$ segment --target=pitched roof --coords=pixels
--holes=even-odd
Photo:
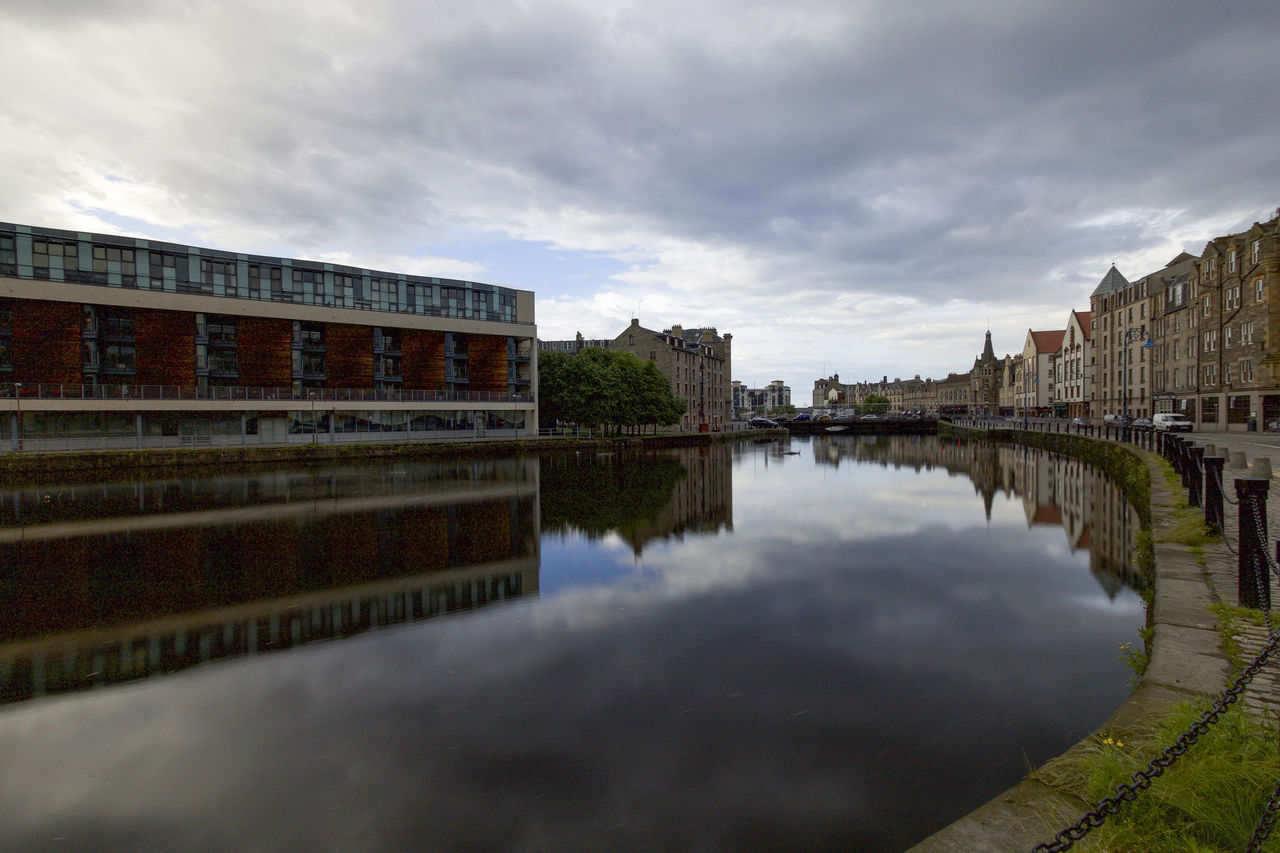
[[[1091,295],[1092,296],[1107,294],[1121,290],[1128,286],[1129,282],[1119,272],[1113,264],[1110,269],[1100,282]]]
[[[1038,331],[1030,330],[1029,333],[1035,345],[1037,353],[1043,354],[1057,352],[1061,347],[1066,329],[1047,331]]]
[[[1082,332],[1086,339],[1091,339],[1091,325],[1092,313],[1088,311],[1072,311],[1076,317]]]

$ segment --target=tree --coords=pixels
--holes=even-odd
[[[573,356],[556,353],[539,354],[539,412],[541,421],[552,424],[558,421],[616,430],[648,424],[656,426],[677,423],[687,404],[672,394],[669,383],[654,364],[642,361],[631,354],[596,348],[588,348]]]
[[[859,408],[860,414],[870,414],[883,415],[888,411],[890,404],[890,400],[886,397],[875,394],[868,394]]]

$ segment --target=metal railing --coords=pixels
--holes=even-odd
[[[315,388],[225,386],[205,387],[176,385],[13,383],[0,383],[0,398],[11,398],[41,400],[66,399],[91,400],[185,400],[240,401],[337,402],[479,402],[532,403],[534,398],[531,392],[514,393],[466,390],[376,389]]]

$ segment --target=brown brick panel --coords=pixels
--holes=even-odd
[[[16,299],[12,303],[12,324],[11,357],[13,368],[12,380],[27,383],[50,383],[79,384],[83,382],[81,347],[82,308],[80,304]]]
[[[502,393],[507,391],[508,383],[507,341],[505,337],[481,335],[472,335],[469,341],[469,390]]]
[[[134,313],[137,357],[136,383],[142,385],[175,385],[191,387],[196,384],[194,339],[195,333],[195,318],[193,313],[137,309]]]
[[[327,387],[362,389],[372,388],[374,384],[373,343],[373,327],[332,324],[325,327],[325,363]]]
[[[286,320],[246,317],[237,319],[237,354],[240,385],[251,387],[289,388],[292,381],[292,357],[291,353],[292,323]]]
[[[424,330],[410,330],[403,333],[402,342],[402,377],[404,389],[431,390],[441,390],[445,388],[444,333]]]

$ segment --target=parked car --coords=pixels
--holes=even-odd
[[[1103,420],[1104,424],[1122,426],[1132,423],[1132,417],[1120,413],[1104,414]]]
[[[1153,419],[1153,428],[1158,431],[1176,431],[1189,432],[1193,430],[1193,424],[1186,416],[1180,413],[1157,413]]]
[[[775,428],[779,426],[778,422],[766,417],[760,416],[749,418],[748,423],[749,428],[755,428],[759,429],[768,428]]]
[[[1073,418],[1071,422],[1073,426],[1081,427],[1085,427],[1090,425],[1088,419],[1081,417]]]
[[[1153,428],[1153,421],[1147,418],[1139,418],[1133,421],[1132,426],[1135,429],[1149,430]]]
[[[791,422],[807,422],[811,420],[811,414],[802,412],[802,413],[797,414],[790,419]]]

